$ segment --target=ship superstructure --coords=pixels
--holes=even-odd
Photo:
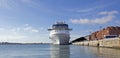
[[[51,32],[50,33],[49,38],[52,40],[53,44],[69,44],[70,36],[70,35],[69,31],[73,29],[71,29],[67,26],[69,25],[64,23],[66,22],[57,22],[51,26],[53,27],[47,30]]]

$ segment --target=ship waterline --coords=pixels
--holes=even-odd
[[[68,24],[66,24],[63,22],[58,22],[55,24],[53,24],[51,29],[48,29],[49,32],[50,30],[50,35],[49,36],[53,43],[53,44],[57,44],[64,45],[69,44],[70,36],[69,31],[73,29],[68,28]]]

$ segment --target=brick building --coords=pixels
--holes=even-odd
[[[97,31],[93,33],[90,35],[89,40],[98,40],[103,39],[105,35],[115,35],[119,36],[120,34],[120,27],[116,26],[117,27],[111,26],[106,28],[105,28],[99,31]]]

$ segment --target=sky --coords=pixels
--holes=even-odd
[[[71,40],[73,40],[79,37],[85,36],[100,29],[101,28],[105,28],[109,26],[120,26],[120,0],[0,0],[0,42],[10,42],[27,43],[41,43],[39,42],[47,43],[51,43],[51,41],[49,38],[49,32],[47,29],[51,27],[56,21],[64,21],[70,26],[68,27],[73,29],[74,30],[70,31]]]

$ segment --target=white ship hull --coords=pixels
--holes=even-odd
[[[52,25],[52,28],[48,29],[49,32],[50,30],[50,36],[49,37],[52,41],[53,44],[65,45],[69,44],[70,36],[69,31],[73,29],[70,29],[68,26],[68,24],[66,24],[63,22],[57,22],[57,23]]]
[[[62,31],[56,31],[58,32],[51,31],[50,38],[52,40],[53,44],[57,44],[64,45],[62,44],[66,45],[64,44],[69,44],[69,41],[70,37],[68,31],[67,33],[67,29],[66,31],[64,30]]]

